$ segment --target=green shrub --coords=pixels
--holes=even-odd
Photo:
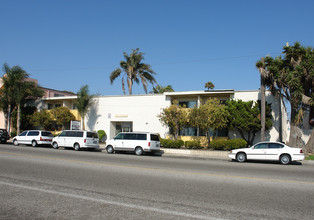
[[[210,142],[210,147],[214,149],[215,150],[225,150],[225,149],[227,145],[227,141],[229,140],[221,139],[216,139]]]
[[[201,145],[200,141],[186,141],[185,144],[185,148],[190,149],[199,149],[203,148]]]
[[[241,148],[245,148],[247,146],[247,142],[243,139],[228,139],[230,140],[222,139],[216,139],[210,143],[210,147],[214,149],[215,150],[229,150]]]
[[[160,139],[161,145],[162,147],[167,148],[179,148],[184,145],[184,141],[180,140],[176,140],[164,139]]]
[[[103,138],[107,135],[106,134],[104,130],[98,130],[97,132],[98,134],[99,140],[102,144],[104,142]]]
[[[241,148],[245,148],[247,146],[247,142],[243,139],[231,139],[227,141],[227,145],[225,149],[225,150],[229,150]]]

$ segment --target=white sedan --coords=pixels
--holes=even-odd
[[[299,161],[304,160],[304,154],[301,148],[293,148],[286,145],[282,143],[276,142],[260,142],[249,148],[244,148],[232,150],[228,155],[228,157],[239,162],[244,162],[247,160],[267,160],[278,161],[282,164],[286,165],[293,161]]]

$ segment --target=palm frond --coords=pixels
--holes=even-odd
[[[119,68],[117,68],[117,69],[113,71],[110,75],[110,83],[113,84],[114,80],[118,77],[119,77],[121,73],[121,69]]]

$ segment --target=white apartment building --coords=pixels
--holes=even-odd
[[[201,101],[210,98],[217,98],[223,101],[233,99],[247,101],[251,100],[256,101],[260,98],[260,90],[248,91],[220,90],[211,90],[208,91],[167,92],[162,94],[128,95],[114,96],[100,96],[93,99],[94,103],[87,114],[85,120],[85,128],[88,130],[103,130],[107,133],[107,138],[112,138],[121,131],[145,131],[159,133],[161,137],[165,138],[168,134],[168,128],[162,125],[162,124],[157,116],[161,113],[162,109],[170,106],[173,100],[179,101],[179,104],[183,104],[187,107],[199,106]],[[272,105],[273,127],[268,131],[266,131],[266,140],[277,141],[287,141],[287,118],[286,109],[283,102],[277,97],[272,96],[268,91],[265,100]],[[44,98],[38,105],[38,109],[47,109],[56,106],[65,106],[75,111],[75,102],[76,96],[71,97],[52,97]],[[242,138],[237,132],[231,130],[226,134],[231,138]],[[191,128],[186,130],[183,136],[194,136],[198,133]],[[256,135],[255,142],[260,141],[260,134]]]

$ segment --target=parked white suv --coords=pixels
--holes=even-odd
[[[38,145],[51,145],[53,137],[52,133],[50,131],[38,130],[26,130],[28,131],[24,131],[18,135],[14,137],[13,138],[12,140],[14,145],[24,144],[29,145],[27,144],[34,146],[32,147],[36,147]]]
[[[123,132],[118,134],[115,138],[108,141],[107,141],[106,145],[106,149],[108,153],[113,153],[116,151],[130,151],[135,152],[136,155],[141,155],[145,152],[159,152],[160,150],[160,142],[158,134],[146,132]]]
[[[52,146],[54,149],[58,149],[60,147],[71,147],[78,151],[82,148],[98,149],[99,147],[99,140],[97,132],[88,131],[76,130],[64,130],[57,136],[53,138],[52,142]]]

